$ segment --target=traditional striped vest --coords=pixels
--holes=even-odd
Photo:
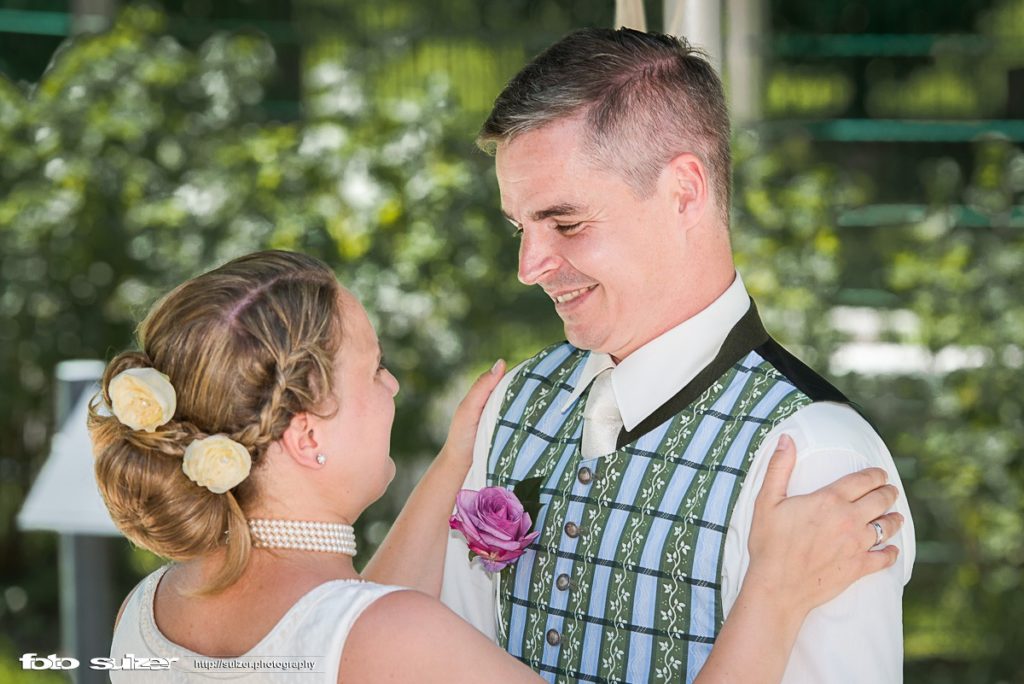
[[[728,521],[754,452],[771,427],[815,399],[845,401],[841,394],[767,337],[753,306],[730,334],[717,358],[681,391],[631,432],[620,432],[617,451],[598,458],[582,459],[580,448],[586,393],[563,412],[589,354],[565,343],[550,347],[525,363],[505,395],[488,462],[489,484],[510,487],[527,478],[542,477],[541,509],[534,527],[543,533],[518,562],[501,577],[499,634],[503,647],[551,681],[634,682],[692,681],[706,661],[724,618],[721,600],[721,564]]]

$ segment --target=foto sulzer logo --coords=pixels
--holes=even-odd
[[[35,653],[25,653],[19,658],[23,670],[70,670],[78,668],[80,663],[77,659],[69,657],[60,657],[55,654],[51,654],[47,656],[41,656]]]
[[[159,657],[140,657],[128,652],[122,658],[106,657],[95,657],[90,659],[88,667],[93,670],[105,670],[146,671],[169,670],[171,663],[178,661],[178,657],[165,658]],[[60,657],[55,654],[44,656],[34,653],[25,653],[19,659],[23,670],[72,670],[80,667],[80,660],[70,657]]]

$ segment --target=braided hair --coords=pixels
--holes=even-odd
[[[90,407],[89,426],[96,457],[95,470],[101,493],[116,525],[133,543],[174,561],[186,561],[222,549],[225,554],[222,569],[202,593],[221,591],[238,579],[249,559],[250,541],[245,512],[258,495],[259,470],[269,446],[281,438],[296,413],[321,411],[333,385],[333,361],[341,343],[340,287],[331,268],[311,257],[279,250],[246,255],[183,283],[156,302],[136,332],[141,350],[123,352],[110,361],[103,376],[102,389]],[[151,367],[167,375],[176,391],[177,408],[173,419],[153,432],[132,430],[111,415],[110,381],[125,369]],[[225,494],[216,494],[192,481],[181,471],[184,451],[192,441],[216,434],[226,435],[250,451],[253,474]]]

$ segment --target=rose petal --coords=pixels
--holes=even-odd
[[[471,551],[479,556],[490,556],[491,554],[490,550],[484,545],[482,545],[474,541],[468,541],[467,545],[470,551]]]
[[[491,487],[481,490],[477,503],[479,510],[479,515],[476,523],[477,527],[495,537],[509,540],[517,537],[523,510],[514,493],[499,487]]]
[[[515,550],[520,548],[520,541],[516,539],[503,539],[495,537],[485,533],[481,533],[479,539],[484,545],[490,548],[509,551],[510,550]]]
[[[505,568],[512,561],[494,561],[487,559],[480,555],[479,558],[483,569],[489,572],[499,572]]]
[[[449,522],[450,527],[462,533],[468,545],[483,545],[475,529],[474,529],[456,516],[452,516]]]
[[[521,539],[522,548],[524,549],[534,542],[540,535],[540,531],[536,531],[527,535]]]
[[[464,489],[458,493],[456,500],[456,515],[461,521],[465,527],[465,534],[476,536],[477,532],[475,522],[477,520],[476,509],[476,504],[478,497],[478,493],[472,490]]]
[[[488,487],[481,490],[481,498],[487,505],[495,508],[499,507],[520,515],[523,509],[521,504],[513,492],[501,487]]]
[[[531,518],[529,514],[524,512],[520,522],[517,536],[521,537],[526,534],[532,526],[532,522]]]
[[[520,536],[516,528],[509,529],[504,527],[497,527],[491,524],[487,521],[480,521],[478,527],[480,535],[487,535],[494,538],[506,541],[510,541],[514,540]]]

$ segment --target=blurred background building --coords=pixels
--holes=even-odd
[[[56,364],[74,358],[104,359],[130,344],[133,325],[157,295],[182,279],[238,254],[269,246],[304,250],[327,260],[368,305],[402,386],[393,440],[400,478],[358,526],[363,550],[380,541],[399,504],[446,431],[448,414],[467,378],[499,354],[514,361],[562,334],[548,302],[515,282],[516,245],[500,216],[490,160],[472,147],[475,132],[501,87],[530,57],[574,27],[614,25],[617,3],[610,0],[191,0],[139,3],[110,0],[0,0],[0,444],[0,681],[22,678],[18,654],[59,650],[57,537],[16,529],[15,519],[54,437]],[[736,0],[671,2],[643,1],[647,28],[672,25],[705,47],[724,72],[735,120],[733,229],[739,269],[777,336],[866,405],[897,458],[918,524],[918,564],[904,601],[908,682],[1024,682],[1024,586],[1024,278],[1024,0]],[[110,567],[120,596],[160,561],[121,542]]]

